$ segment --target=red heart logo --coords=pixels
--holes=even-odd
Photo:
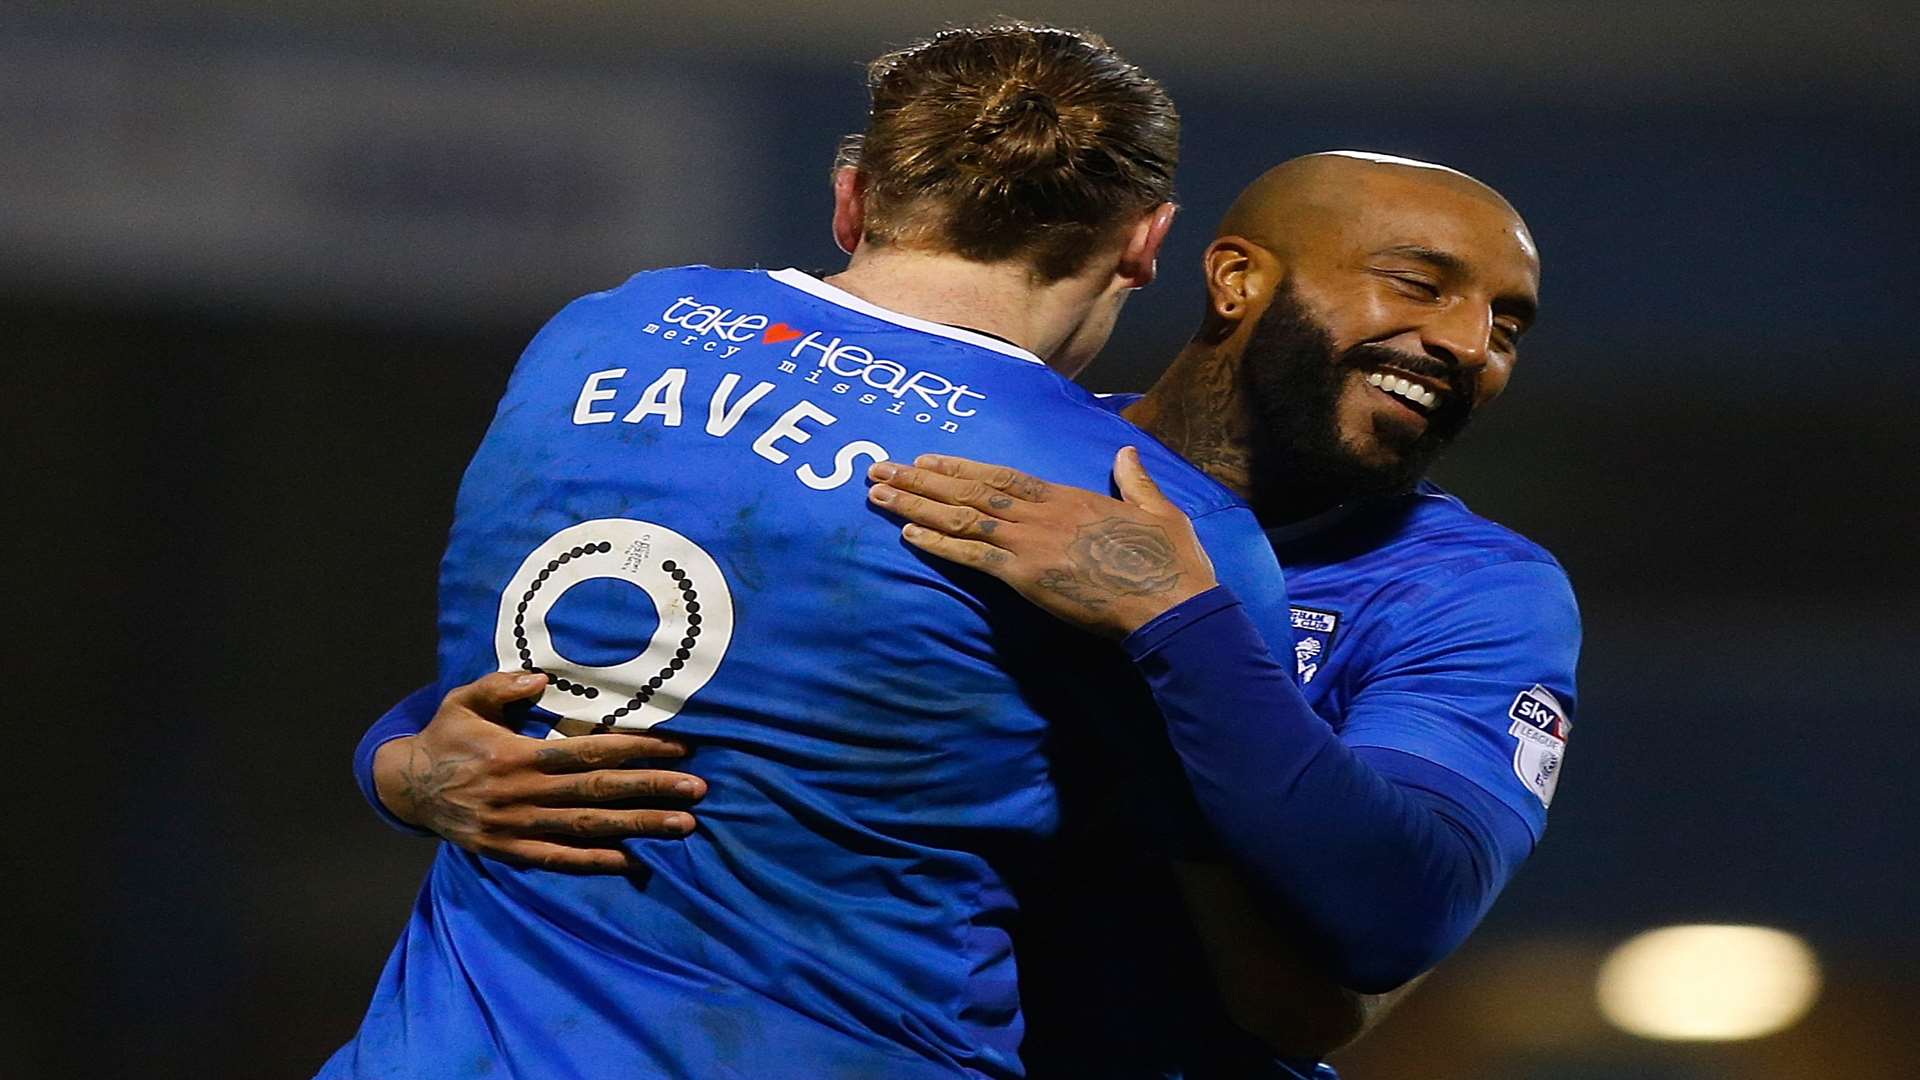
[[[795,339],[803,336],[803,332],[790,326],[783,322],[770,325],[763,333],[763,342],[773,344]]]

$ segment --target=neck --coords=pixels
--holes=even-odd
[[[1102,286],[1083,274],[1051,283],[1039,283],[1027,267],[1017,263],[981,263],[952,255],[861,244],[844,271],[825,279],[831,284],[872,303],[922,319],[977,330],[1009,341],[1050,362],[1066,346],[1084,321]]]
[[[1186,346],[1165,373],[1141,399],[1123,410],[1125,417],[1250,503],[1262,525],[1271,528],[1303,520],[1333,508],[1342,501],[1341,493],[1295,482],[1287,475],[1295,471],[1273,461],[1260,462],[1255,436],[1255,418],[1240,377],[1240,356],[1231,339],[1216,344],[1197,339]]]
[[[1240,387],[1238,358],[1220,344],[1210,344],[1197,339],[1189,343],[1142,398],[1125,409],[1124,416],[1228,488],[1250,501],[1253,494],[1252,469],[1251,418]]]

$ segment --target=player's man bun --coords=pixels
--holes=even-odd
[[[1058,107],[1047,92],[1017,80],[1011,80],[989,97],[963,134],[968,152],[957,159],[962,166],[971,164],[989,175],[1011,178],[1022,176],[1036,168],[1057,167],[1069,159],[1072,150]]]
[[[1171,198],[1178,153],[1178,114],[1162,87],[1092,34],[1018,22],[951,29],[878,58],[868,68],[871,109],[868,130],[844,150],[841,163],[858,165],[867,178],[867,240],[872,243],[938,247],[983,262],[1025,257],[1041,277],[1052,281],[1073,274],[1097,242],[1129,217]]]

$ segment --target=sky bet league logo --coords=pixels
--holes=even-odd
[[[1546,805],[1550,805],[1557,784],[1571,726],[1564,709],[1551,692],[1537,684],[1517,695],[1508,713],[1512,722],[1509,732],[1517,741],[1513,762],[1514,773]]]

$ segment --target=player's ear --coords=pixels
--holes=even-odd
[[[1129,288],[1140,288],[1152,283],[1157,273],[1157,259],[1177,211],[1176,205],[1171,202],[1162,202],[1131,226],[1117,271]]]
[[[1245,319],[1263,309],[1273,287],[1276,269],[1271,255],[1258,245],[1241,237],[1229,235],[1216,238],[1206,251],[1203,262],[1209,298],[1207,322],[1229,333]]]
[[[833,176],[834,208],[832,226],[835,241],[842,251],[851,256],[864,236],[866,177],[859,168],[852,166],[836,167]]]

